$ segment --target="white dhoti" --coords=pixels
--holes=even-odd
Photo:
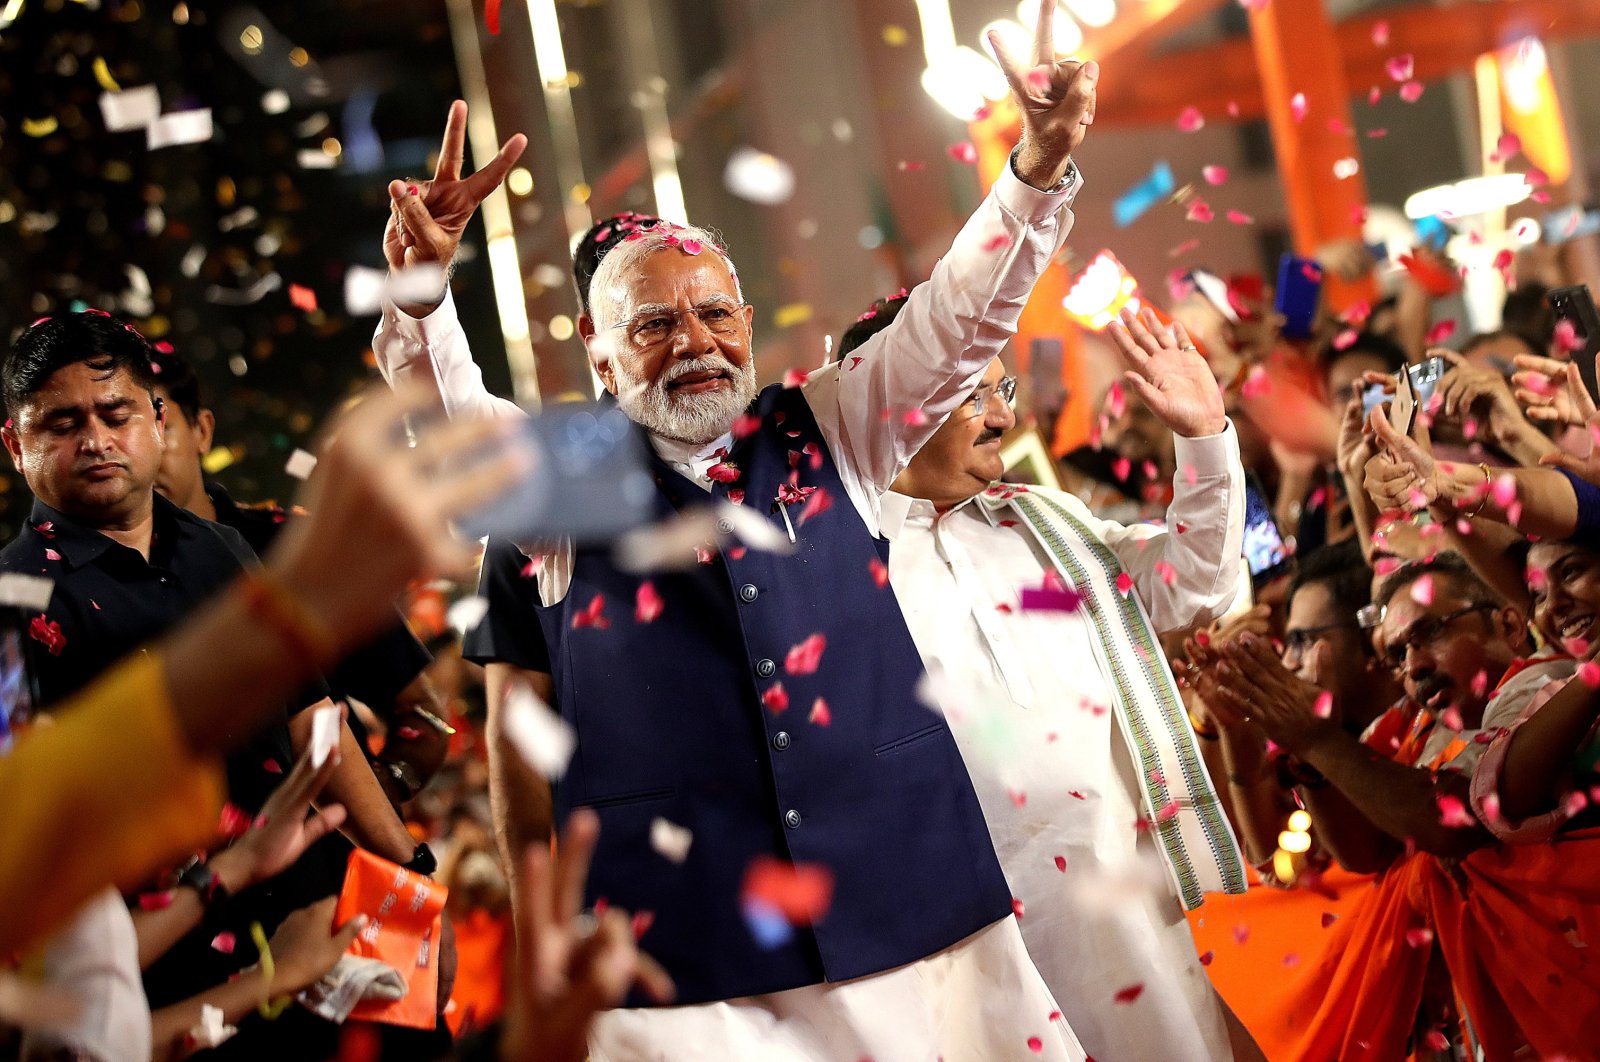
[[[873,1062],[1034,1062],[1084,1062],[1086,1056],[1029,956],[1014,919],[1006,918],[938,953],[908,965],[852,981],[815,985],[766,995],[693,1006],[613,1010],[600,1016],[590,1034],[592,1062]]]

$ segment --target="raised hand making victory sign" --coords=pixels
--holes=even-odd
[[[520,133],[510,137],[490,163],[469,177],[462,178],[468,108],[464,101],[456,100],[451,107],[433,179],[412,184],[399,180],[390,182],[391,217],[383,239],[384,254],[391,269],[397,271],[434,264],[447,269],[454,256],[469,220],[483,201],[498,188],[527,146],[527,137]]]
[[[1035,188],[1052,188],[1066,175],[1070,153],[1078,148],[1093,121],[1099,64],[1058,58],[1053,41],[1054,4],[1041,4],[1032,56],[1025,62],[1010,53],[997,33],[990,32],[989,40],[1019,108],[1023,132],[1015,158],[1016,174]]]

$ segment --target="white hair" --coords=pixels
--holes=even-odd
[[[646,229],[637,229],[605,255],[591,279],[590,294],[590,316],[597,330],[603,331],[624,323],[633,305],[628,282],[651,254],[671,247],[684,254],[683,246],[700,247],[699,253],[714,253],[720,256],[730,272],[738,301],[743,301],[739,278],[733,262],[721,245],[719,234],[712,230],[694,226],[678,226],[664,222]]]

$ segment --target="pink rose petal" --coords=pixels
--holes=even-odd
[[[1229,209],[1226,213],[1226,217],[1229,222],[1240,225],[1250,225],[1254,223],[1254,219],[1249,215],[1235,209]]]
[[[1413,103],[1423,95],[1424,87],[1420,81],[1409,81],[1401,86],[1398,94],[1404,102]]]
[[[1177,128],[1183,133],[1193,133],[1204,127],[1205,123],[1204,116],[1198,108],[1193,106],[1186,106],[1180,114],[1177,120]]]
[[[1398,82],[1410,82],[1414,74],[1414,56],[1410,53],[1403,53],[1389,58],[1386,63],[1386,70],[1393,81]]]
[[[1289,103],[1292,120],[1296,123],[1302,122],[1308,111],[1308,102],[1304,92],[1297,92],[1291,98]]]
[[[949,146],[946,150],[949,157],[958,162],[971,165],[976,163],[978,156],[976,147],[970,142],[964,141]]]
[[[1229,171],[1226,167],[1219,165],[1208,165],[1202,168],[1203,179],[1210,185],[1219,186],[1225,183],[1229,176]]]

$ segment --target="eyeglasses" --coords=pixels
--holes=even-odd
[[[1397,672],[1405,667],[1406,657],[1410,647],[1428,645],[1437,640],[1447,627],[1456,620],[1472,613],[1493,610],[1496,606],[1487,602],[1467,606],[1441,617],[1425,617],[1419,620],[1386,647],[1381,658],[1383,664]]]
[[[990,398],[997,393],[1008,408],[1014,407],[1017,388],[1017,378],[1013,376],[1005,376],[993,386],[985,384],[975,388],[964,404],[971,407],[970,415],[975,416],[980,415],[987,410]]]
[[[1284,645],[1286,653],[1303,654],[1325,634],[1338,629],[1358,629],[1358,624],[1347,621],[1312,627],[1299,628],[1286,631],[1284,637]]]
[[[736,334],[742,324],[740,312],[748,303],[717,300],[680,310],[653,310],[640,314],[619,326],[634,346],[641,348],[652,347],[664,342],[676,333],[685,322],[685,315],[695,316],[707,330],[718,335]]]

